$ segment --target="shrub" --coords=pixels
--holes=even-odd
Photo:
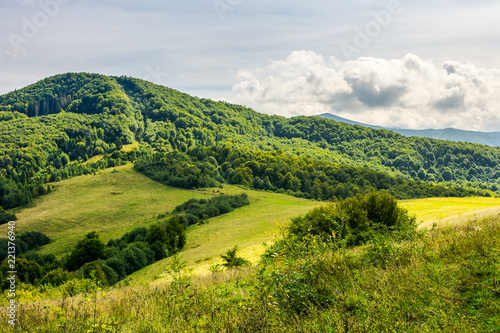
[[[127,274],[130,274],[142,268],[148,264],[148,261],[145,253],[139,248],[134,244],[123,250],[121,254],[123,257]]]
[[[168,238],[166,244],[167,249],[170,255],[177,252],[185,246],[186,240],[186,236],[183,224],[181,224],[180,220],[175,216],[168,219],[165,223],[165,228]]]
[[[104,255],[105,244],[99,239],[99,235],[94,231],[87,234],[84,239],[78,242],[76,246],[71,253],[69,257],[66,265],[69,270],[76,270],[84,264],[106,257]]]
[[[16,267],[17,277],[20,282],[29,283],[34,284],[36,280],[41,279],[43,272],[43,268],[39,264],[34,261],[23,258],[16,258]],[[0,287],[3,289],[9,289],[5,288],[8,284],[8,280],[6,279],[10,274],[6,273],[11,270],[8,261],[4,260],[0,266]]]
[[[246,266],[251,265],[249,261],[241,257],[237,257],[236,254],[237,250],[237,246],[236,246],[226,252],[226,254],[221,255],[221,257],[224,261],[223,266],[229,269],[242,266]]]
[[[2,207],[0,205],[0,225],[13,221],[17,220],[17,218],[15,214],[8,213],[4,211]]]
[[[53,270],[52,270],[46,274],[45,275],[40,281],[39,285],[44,285],[49,284],[53,286],[59,286],[70,280],[74,278],[74,276],[70,273],[62,268],[58,268]]]
[[[99,264],[101,267],[106,277],[107,282],[108,280],[109,285],[113,285],[119,281],[121,279],[120,278],[118,274],[115,270],[108,266],[103,263],[105,262],[99,262]]]
[[[182,223],[187,226],[192,225],[210,218],[231,212],[235,209],[249,204],[248,195],[244,193],[239,195],[226,195],[222,194],[209,200],[205,199],[191,199],[175,208],[174,213],[178,213]]]
[[[167,257],[167,250],[164,243],[160,241],[157,241],[149,245],[151,249],[154,253],[154,259],[157,261],[161,260]]]
[[[341,201],[335,204],[331,204],[314,209],[303,217],[293,219],[289,231],[292,236],[302,238],[306,235],[320,235],[324,237],[334,237],[338,242],[344,241],[351,246],[362,244],[372,239],[378,234],[391,234],[398,237],[407,237],[416,230],[416,218],[409,216],[407,211],[397,205],[397,200],[388,194],[372,192],[363,196],[359,195],[353,198],[349,198]]]
[[[104,261],[104,265],[111,268],[112,269],[117,273],[118,277],[119,280],[125,277],[127,274],[124,260],[121,258],[117,257],[113,257]]]
[[[93,289],[93,284],[91,279],[72,279],[60,285],[60,289],[64,295],[70,296],[74,296],[80,293],[84,293],[89,292]]]
[[[93,261],[85,264],[81,267],[83,278],[86,279],[91,279],[95,278],[96,281],[100,281],[103,285],[107,286],[109,283],[105,274],[101,266],[97,261]],[[93,274],[92,276],[92,272],[94,272]]]
[[[49,243],[50,242],[50,238],[44,234],[39,232],[31,231],[32,232],[27,232],[23,233],[20,237],[22,241],[26,242],[28,245],[29,249],[36,249],[40,247]]]
[[[51,241],[47,236],[42,233],[36,232],[27,232],[22,234],[16,239],[15,243],[16,251],[16,255],[24,254],[31,250],[36,249],[43,245],[47,244]],[[0,262],[7,258],[8,250],[7,252],[9,240],[3,237],[0,241]]]
[[[143,241],[147,238],[148,234],[148,228],[144,227],[139,227],[126,234],[121,237],[121,240],[125,241],[126,243],[130,243],[138,241]]]

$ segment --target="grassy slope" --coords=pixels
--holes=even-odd
[[[86,233],[95,230],[100,234],[103,240],[118,237],[136,227],[144,225],[154,216],[163,212],[170,211],[177,205],[188,200],[193,197],[207,197],[199,192],[169,188],[151,180],[132,169],[132,164],[115,168],[118,172],[114,172],[110,169],[94,176],[82,176],[54,184],[57,190],[36,200],[34,207],[23,209],[18,215],[17,232],[38,231],[46,234],[55,241],[44,248],[42,252],[60,255],[72,248]],[[7,230],[5,225],[0,227],[0,234],[5,235]]]
[[[170,211],[177,205],[193,197],[212,197],[212,190],[204,191],[191,191],[167,187],[151,180],[134,171],[131,165],[114,168],[119,172],[114,172],[110,169],[94,176],[83,176],[60,182],[55,184],[57,190],[51,194],[38,198],[34,207],[24,209],[18,215],[18,232],[36,230],[44,233],[56,240],[44,248],[42,252],[60,255],[71,249],[86,233],[95,230],[99,232],[103,240],[119,237],[124,233],[136,227],[151,224],[151,218],[162,212]],[[239,255],[255,262],[264,249],[264,243],[272,239],[278,229],[277,224],[285,219],[303,214],[321,203],[274,193],[246,190],[233,186],[226,185],[222,192],[228,194],[234,194],[246,192],[249,196],[251,204],[226,215],[215,218],[206,224],[192,227],[188,230],[187,245],[179,257],[187,263],[187,269],[194,274],[206,273],[210,266],[221,262],[219,255],[236,245],[240,248]],[[416,215],[422,227],[431,227],[433,222],[445,222],[463,214],[467,219],[471,214],[492,215],[500,213],[500,199],[484,198],[433,198],[430,199],[403,201],[403,206]],[[130,279],[137,281],[150,281],[158,277],[164,277],[170,259],[166,259],[133,274]],[[0,226],[0,234],[6,234],[6,226]]]
[[[237,244],[240,250],[237,254],[256,264],[264,250],[266,242],[273,240],[278,230],[278,224],[291,217],[295,217],[303,214],[322,203],[313,201],[291,197],[286,195],[260,191],[244,190],[249,196],[250,205],[238,209],[228,214],[211,219],[207,224],[194,226],[188,229],[186,246],[179,256],[181,260],[187,263],[186,269],[191,273],[196,275],[208,272],[210,266],[222,262],[219,256]],[[156,278],[168,276],[166,272],[171,258],[167,258],[143,269],[133,274],[129,279],[139,281],[149,281]],[[228,194],[240,194],[243,190],[234,186],[225,186],[222,192]]]
[[[81,295],[65,298],[51,296],[51,290],[40,292],[37,288],[16,291],[18,331],[41,332],[89,332],[94,318],[98,324],[104,323],[120,332],[351,332],[498,332],[500,325],[500,295],[498,291],[500,231],[500,220],[496,219],[468,222],[457,228],[435,229],[413,240],[395,244],[391,242],[384,243],[384,248],[366,246],[346,251],[326,252],[321,248],[308,252],[302,252],[302,259],[284,256],[269,264],[261,275],[255,267],[190,278],[184,276],[175,282],[116,288],[104,294],[97,293],[96,302]],[[319,306],[310,299],[318,292],[333,300]],[[7,298],[4,293],[0,316],[7,318]],[[12,330],[4,319],[0,324],[0,331]],[[304,316],[291,309],[307,311]],[[298,299],[300,303],[289,302]]]
[[[118,237],[138,226],[148,225],[157,214],[173,210],[176,206],[194,197],[200,198],[213,196],[213,190],[193,191],[168,187],[153,181],[139,173],[128,165],[106,170],[96,176],[83,176],[55,183],[56,191],[37,199],[34,207],[26,208],[17,214],[19,219],[16,224],[18,233],[35,230],[46,234],[55,241],[44,248],[42,252],[60,255],[71,249],[86,233],[96,230],[104,241]],[[203,262],[201,270],[206,270],[219,255],[237,244],[241,249],[241,254],[251,260],[256,261],[263,248],[263,242],[272,239],[277,229],[275,222],[303,214],[319,204],[318,202],[296,198],[281,194],[248,190],[234,186],[226,185],[220,192],[227,194],[248,193],[251,205],[239,209],[229,214],[213,219],[207,224],[191,227],[188,231],[188,242],[183,255],[190,264]],[[163,272],[165,262],[161,262],[149,270],[159,273]],[[0,234],[6,234],[7,226],[0,226]]]
[[[187,245],[178,257],[187,263],[186,270],[195,275],[202,275],[208,272],[210,266],[222,262],[219,255],[237,244],[241,249],[239,255],[253,262],[257,262],[264,249],[263,243],[273,239],[278,230],[277,225],[285,219],[303,214],[320,204],[277,194],[251,191],[247,191],[251,200],[251,205],[225,216],[210,220],[209,224],[194,227],[188,230]],[[488,198],[429,198],[431,199],[407,200],[400,202],[412,214],[416,214],[420,227],[429,228],[433,223],[442,224],[449,222],[458,223],[469,218],[477,218],[496,215],[500,212],[500,199]],[[154,279],[168,277],[167,272],[171,257],[142,269],[129,277],[133,281],[147,282]],[[229,187],[223,191],[229,194],[238,193],[235,187]]]

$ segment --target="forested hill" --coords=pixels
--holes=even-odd
[[[275,151],[291,155],[345,165],[367,168],[414,180],[437,182],[498,191],[497,182],[500,176],[500,149],[486,146],[421,138],[407,138],[393,132],[359,127],[315,117],[300,117],[289,119],[283,117],[264,115],[242,106],[195,97],[142,80],[126,77],[112,77],[95,74],[69,73],[48,78],[22,89],[0,96],[0,196],[3,208],[23,203],[22,193],[30,193],[33,197],[48,190],[43,184],[78,174],[93,172],[97,169],[135,160],[152,149],[159,153],[188,152],[195,147],[209,147],[229,142],[235,147],[259,151]],[[140,148],[129,153],[118,153],[122,145],[140,142]],[[103,159],[98,161],[91,158],[103,154]]]

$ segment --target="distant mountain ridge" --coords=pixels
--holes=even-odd
[[[374,129],[386,129],[408,137],[416,136],[414,137],[423,137],[446,140],[460,142],[476,143],[495,147],[500,146],[500,132],[482,132],[461,130],[452,128],[440,129],[434,129],[416,130],[404,129],[389,127],[384,127],[366,124],[354,121],[328,113],[317,115],[317,116],[322,118],[329,119],[353,125],[357,125]]]

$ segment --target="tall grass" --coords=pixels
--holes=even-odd
[[[121,286],[105,293],[96,286],[90,286],[85,295],[57,298],[24,303],[19,306],[16,328],[11,329],[4,319],[0,325],[2,331],[29,332],[309,332],[500,332],[500,218],[491,218],[481,221],[471,221],[461,226],[420,232],[414,240],[397,243],[383,237],[361,247],[332,251],[323,243],[311,238],[308,244],[300,244],[294,254],[272,253],[273,258],[253,267],[217,272],[202,277],[191,277],[181,274],[154,286]],[[6,318],[5,308],[0,309],[0,317]],[[53,290],[51,294],[54,298],[58,291]]]

